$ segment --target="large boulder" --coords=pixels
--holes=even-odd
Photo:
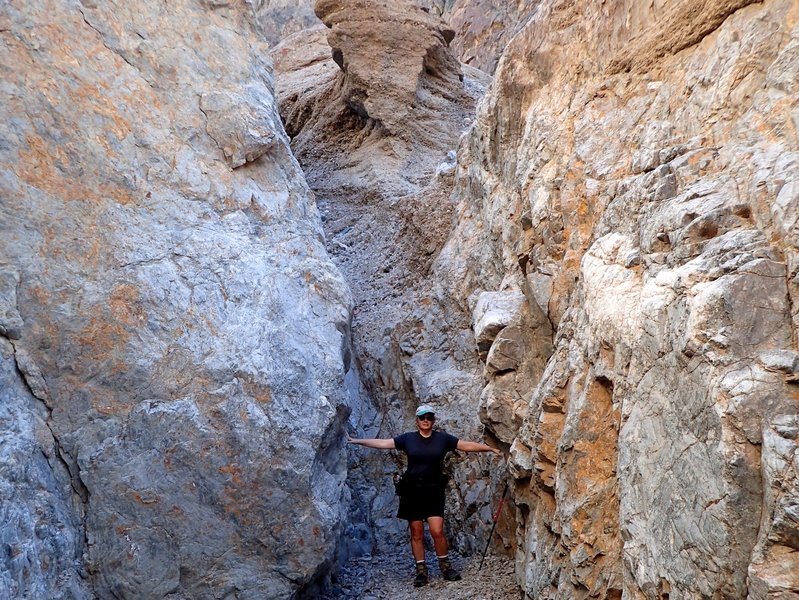
[[[4,101],[0,110],[0,322],[3,401],[22,406],[13,426],[20,431],[10,456],[29,456],[32,462],[25,474],[4,470],[0,481],[29,516],[12,527],[29,528],[35,513],[42,541],[23,544],[0,558],[0,581],[35,597],[80,597],[83,576],[100,598],[223,597],[286,599],[326,571],[340,527],[346,462],[341,428],[347,414],[349,290],[326,254],[314,200],[291,153],[275,107],[271,69],[249,5],[218,0],[157,3],[50,0],[43,3],[7,2],[0,12]],[[31,489],[39,486],[54,498],[49,505]],[[9,531],[4,512],[4,540],[24,536]],[[21,560],[39,561],[38,568],[22,568]]]

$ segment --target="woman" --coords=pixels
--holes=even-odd
[[[458,581],[462,577],[451,565],[448,555],[448,545],[444,531],[444,500],[446,481],[443,471],[444,458],[448,451],[457,450],[468,452],[492,452],[501,456],[501,451],[482,443],[460,440],[456,437],[441,431],[434,431],[435,415],[433,408],[428,405],[421,405],[416,412],[416,426],[418,431],[404,433],[394,438],[368,439],[347,438],[350,443],[378,449],[397,449],[406,453],[408,460],[408,466],[403,476],[398,517],[409,522],[412,553],[416,561],[415,587],[425,586],[429,580],[425,558],[423,538],[424,534],[424,523],[426,519],[433,540],[443,578],[448,581]]]

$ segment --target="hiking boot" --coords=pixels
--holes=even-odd
[[[460,573],[453,568],[448,557],[443,558],[439,558],[439,566],[444,580],[449,581],[458,581],[462,579]]]
[[[428,572],[426,563],[422,562],[420,563],[416,562],[416,574],[413,582],[414,587],[421,587],[427,585],[428,581]]]

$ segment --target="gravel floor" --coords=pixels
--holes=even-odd
[[[463,580],[456,582],[447,582],[442,579],[433,553],[428,553],[427,560],[430,576],[429,584],[421,588],[414,588],[412,582],[415,572],[409,550],[402,554],[365,557],[351,560],[334,578],[332,588],[326,595],[322,596],[322,600],[341,600],[345,599],[372,600],[386,599],[403,600],[521,600],[522,596],[515,582],[512,558],[488,555],[479,573],[480,556],[464,557],[452,556],[453,564],[463,575]]]

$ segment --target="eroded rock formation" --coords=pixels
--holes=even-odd
[[[0,51],[4,94],[0,122],[0,361],[3,437],[0,597],[89,598],[88,587],[101,598],[224,597],[286,599],[326,570],[339,534],[346,463],[342,437],[347,403],[349,290],[325,253],[318,214],[275,110],[271,69],[250,8],[241,3],[180,1],[165,3],[51,1],[44,3],[10,2],[0,10]]]
[[[493,73],[504,48],[537,8],[539,2],[527,0],[507,0],[500,2],[493,0],[414,0],[414,4],[434,17],[441,17],[455,35],[450,45],[454,54],[464,63],[489,73]],[[275,44],[280,40],[305,28],[315,26],[318,22],[313,17],[314,0],[261,0],[258,9],[258,21],[268,41]],[[379,41],[384,44],[391,40],[390,36]]]

